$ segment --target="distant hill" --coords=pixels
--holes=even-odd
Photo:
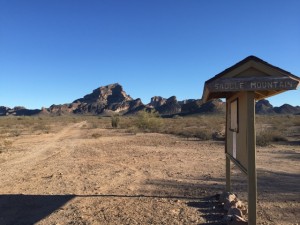
[[[4,106],[0,106],[0,116],[10,116],[8,115],[19,116],[46,115],[66,115],[71,114],[94,115],[110,115],[114,113],[118,113],[122,115],[127,115],[134,114],[142,110],[155,110],[164,116],[199,114],[212,114],[225,113],[226,109],[226,104],[219,99],[216,99],[203,104],[202,99],[190,99],[182,101],[177,100],[176,96],[172,96],[168,98],[164,98],[160,96],[156,96],[152,97],[150,103],[146,104],[143,104],[140,98],[134,99],[124,91],[122,86],[117,83],[97,88],[90,93],[81,98],[75,100],[71,103],[69,103],[58,105],[53,104],[48,108],[37,109],[33,110],[20,107],[9,108]],[[268,100],[261,100],[256,103],[256,114],[300,114],[300,106],[293,106],[286,104],[279,107],[273,107]]]
[[[256,113],[259,114],[299,114],[300,112],[300,106],[292,106],[288,104],[285,104],[279,107],[274,107],[270,104],[268,100],[264,99],[259,101],[256,103]]]

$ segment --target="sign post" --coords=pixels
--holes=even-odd
[[[275,95],[288,90],[295,90],[299,86],[300,78],[286,71],[272,65],[254,56],[249,56],[240,62],[224,71],[207,81],[205,83],[202,100],[205,102],[215,98],[226,98],[226,142],[225,146],[226,162],[226,191],[231,193],[231,170],[230,163],[232,162],[247,176],[248,184],[248,225],[256,225],[257,213],[257,184],[256,161],[256,145],[255,122],[255,101]]]
[[[248,170],[247,168],[248,176],[248,223],[256,225],[257,209],[256,211],[257,195],[257,185],[256,162],[256,154],[255,121],[255,107],[254,92],[247,92],[247,118],[247,127],[250,132],[247,132],[247,136],[246,138],[247,142],[248,160]]]

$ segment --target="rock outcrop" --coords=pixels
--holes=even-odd
[[[79,104],[75,103],[73,105],[73,103],[71,104],[54,105],[51,105],[48,109],[44,109],[43,112],[44,112],[48,111],[50,114],[55,115],[62,115],[67,114],[74,113],[74,112],[77,108]]]
[[[198,113],[198,112],[200,108],[203,104],[202,100],[192,100],[194,101],[190,101],[182,105],[182,113],[187,114],[191,114]]]
[[[259,100],[256,104],[256,113],[259,114],[299,114],[300,112],[300,106],[294,106],[287,104],[285,104],[279,107],[274,107],[270,104],[268,100],[264,99],[263,100]]]
[[[9,112],[10,108],[4,106],[0,106],[0,116],[4,116],[8,115],[8,110]]]
[[[120,84],[116,83],[112,84],[95,89],[91,94],[86,95],[82,98],[76,100],[72,103],[89,103],[87,104],[96,103],[100,103],[104,105],[108,105],[116,103],[124,102],[134,100],[128,95],[127,95],[123,88]]]
[[[214,114],[225,113],[226,111],[226,106],[225,102],[224,102],[220,99],[214,99],[214,100],[207,102],[201,105],[198,111],[198,113],[204,114],[211,113],[209,114]]]
[[[83,97],[76,100],[69,104],[59,105],[54,105],[50,106],[49,111],[52,114],[57,114],[57,115],[73,113],[76,114],[108,114],[111,112],[116,112],[121,114],[125,114],[133,112],[144,107],[144,105],[139,98],[135,100],[128,96],[121,85],[116,83],[94,89],[93,92]]]
[[[154,96],[153,98],[152,96],[150,103],[148,105],[149,107],[157,109],[155,108],[157,108],[165,104],[166,104],[167,101],[168,100],[160,96]]]
[[[32,110],[30,109],[28,109],[24,108],[26,107],[19,106],[12,108],[12,109],[8,107],[0,106],[0,116],[7,116],[11,115],[16,116],[30,116],[39,114],[42,111],[37,109]]]
[[[274,111],[279,114],[299,114],[300,112],[300,106],[295,106],[295,107],[288,104],[285,104],[279,107],[274,107]]]
[[[273,106],[270,104],[268,100],[264,99],[261,100],[260,100],[256,103],[256,107],[255,110],[256,114],[271,114],[275,113]]]
[[[173,97],[168,98],[165,103],[160,106],[155,108],[161,115],[170,115],[177,114],[181,112],[181,106],[178,102],[176,97],[175,96],[171,96]]]

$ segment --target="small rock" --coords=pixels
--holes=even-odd
[[[233,199],[233,197],[228,198],[230,199],[226,199],[224,206],[224,208],[227,212],[230,208],[234,207],[235,203],[239,200],[235,199]]]
[[[248,222],[243,219],[243,218],[236,215],[228,215],[224,217],[223,222],[227,223],[227,225],[248,225]]]
[[[236,201],[233,207],[236,208],[238,208],[240,211],[241,209],[242,215],[246,215],[248,212],[247,207],[243,202],[238,200],[239,201]]]
[[[232,216],[236,215],[240,217],[244,216],[242,215],[242,211],[240,209],[236,208],[230,208],[228,212],[228,215],[234,215]]]
[[[236,215],[233,215],[232,217],[232,221],[229,222],[228,225],[248,225],[248,222],[244,219],[243,218]]]
[[[226,200],[229,199],[232,201],[231,199],[234,199],[238,197],[234,194],[229,192],[223,192],[219,197],[218,195],[219,199],[219,202],[225,204]]]

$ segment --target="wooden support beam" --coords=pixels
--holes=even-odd
[[[248,117],[247,124],[247,130],[246,135],[248,159],[248,194],[248,224],[251,225],[256,225],[257,213],[257,185],[256,162],[256,148],[255,125],[255,107],[254,92],[247,92],[247,119]]]

